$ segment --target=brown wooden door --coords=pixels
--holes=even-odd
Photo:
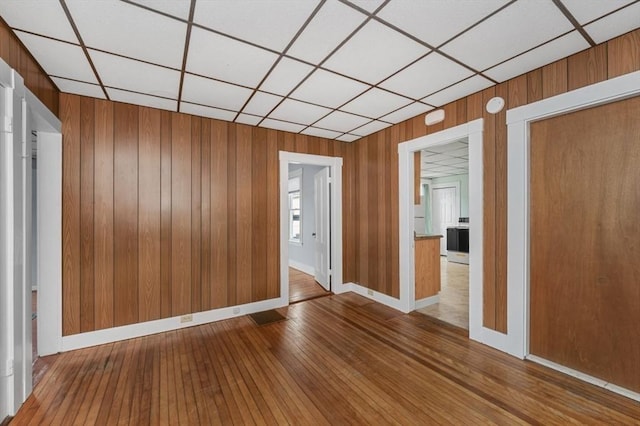
[[[531,125],[531,191],[530,340],[530,353],[635,391],[640,392],[640,96],[625,100],[537,122]]]

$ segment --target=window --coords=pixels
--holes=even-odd
[[[289,208],[289,241],[293,243],[302,244],[302,195],[301,191],[302,175],[302,168],[289,173],[289,190],[288,194]]]

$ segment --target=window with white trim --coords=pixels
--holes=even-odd
[[[289,242],[302,245],[302,169],[298,169],[289,173],[288,191],[289,221]]]

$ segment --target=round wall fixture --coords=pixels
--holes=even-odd
[[[505,106],[505,102],[503,98],[499,97],[493,97],[487,102],[486,107],[487,112],[491,113],[492,114],[496,114],[500,112],[504,107]]]

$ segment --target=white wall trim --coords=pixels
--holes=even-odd
[[[634,392],[611,383],[606,382],[606,381],[572,369],[539,357],[534,355],[527,355],[526,359],[552,369],[579,379],[599,387],[604,388],[618,394],[634,400],[640,402],[640,393]]]
[[[191,313],[193,320],[185,323],[181,323],[181,317],[178,316],[106,329],[62,337],[62,351],[67,351],[129,339],[205,324],[281,307],[289,303],[283,304],[281,298],[275,298],[267,300],[201,312]]]
[[[383,304],[387,306],[402,312],[407,313],[407,312],[403,310],[403,306],[400,299],[395,298],[388,295],[368,288],[356,283],[347,283],[346,285],[347,291],[351,291],[357,294],[365,297],[372,300]]]
[[[37,182],[38,190],[37,194],[38,250],[37,282],[39,283],[37,295],[38,314],[37,319],[37,347],[39,356],[54,354],[61,351],[62,347],[62,199],[62,137],[61,133],[38,132],[38,159]]]
[[[415,309],[419,309],[439,303],[439,294],[436,295],[421,299],[415,301]]]
[[[343,258],[342,207],[342,169],[343,161],[341,157],[334,157],[279,151],[280,169],[280,228],[281,232],[280,239],[280,260],[281,300],[284,306],[289,304],[289,285],[288,272],[289,262],[288,219],[288,186],[289,164],[307,164],[330,167],[331,191],[331,205],[330,210],[331,222],[331,291],[338,294],[348,291],[349,286],[344,284],[342,266]]]
[[[532,122],[628,98],[640,94],[640,71],[632,73],[575,90],[524,106],[507,111],[508,139],[509,146],[508,155],[508,189],[507,270],[508,324],[509,348],[518,356],[522,358],[529,354],[529,231],[530,227],[529,218],[529,127]]]
[[[289,260],[289,267],[290,267],[305,273],[309,275],[315,276],[315,270],[314,266],[307,265],[297,261],[290,259]]]

